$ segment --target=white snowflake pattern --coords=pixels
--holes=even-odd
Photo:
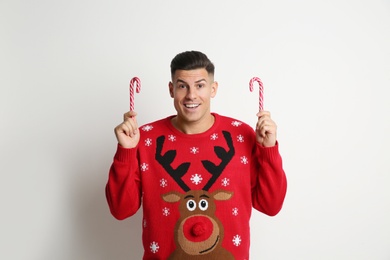
[[[193,175],[192,175],[191,179],[192,183],[194,183],[196,185],[200,184],[202,182],[203,178],[202,179],[201,175],[198,175],[197,173]]]
[[[147,226],[147,222],[145,218],[143,222],[143,227],[146,228]]]
[[[233,121],[231,124],[236,127],[240,126],[242,123],[242,122],[237,121]]]
[[[242,165],[243,164],[248,164],[249,162],[248,158],[246,156],[241,156],[243,157],[240,157]]]
[[[152,144],[152,139],[151,138],[147,138],[146,140],[145,138],[145,146],[151,146]]]
[[[233,244],[238,247],[241,243],[242,242],[241,238],[238,234],[234,236],[232,240]]]
[[[226,187],[227,186],[231,183],[228,183],[231,181],[227,178],[223,178],[221,181],[222,186]]]
[[[244,143],[244,136],[240,134],[240,135],[237,136],[237,141],[242,143],[243,141]]]
[[[168,135],[168,140],[172,142],[176,141],[176,136],[172,135]]]
[[[165,206],[162,210],[162,213],[164,216],[168,216],[170,213],[170,209],[166,207]]]
[[[196,154],[199,153],[199,148],[197,147],[192,147],[191,146],[190,151],[192,154]]]
[[[232,209],[232,215],[237,216],[238,214],[238,207],[237,209],[236,207]]]
[[[153,126],[151,125],[146,125],[142,127],[142,130],[147,132],[152,130],[153,128]]]
[[[153,253],[157,253],[160,247],[159,246],[157,242],[153,241],[150,245],[151,252]]]
[[[218,139],[218,134],[217,133],[213,133],[210,137],[210,139],[215,141],[216,140]]]
[[[163,178],[163,179],[160,180],[160,186],[164,188],[168,186],[168,181],[167,180]]]
[[[149,167],[147,163],[142,163],[140,166],[141,171],[145,172],[146,171],[150,168]]]

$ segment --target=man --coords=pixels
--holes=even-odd
[[[249,223],[252,207],[268,215],[276,215],[281,209],[285,196],[287,183],[276,138],[276,125],[270,116],[270,112],[260,111],[257,115],[258,119],[255,130],[241,121],[210,112],[210,100],[216,96],[219,84],[214,80],[214,66],[204,53],[193,51],[179,53],[171,62],[171,80],[169,89],[177,114],[145,125],[138,128],[135,111],[126,112],[123,123],[114,128],[118,144],[113,163],[110,169],[108,182],[106,188],[106,196],[112,215],[118,219],[124,219],[136,213],[142,203],[143,209],[143,233],[144,259],[249,259],[249,250],[250,242]]]

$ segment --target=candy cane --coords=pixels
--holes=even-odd
[[[259,86],[259,111],[262,111],[263,109],[263,93],[264,89],[263,88],[263,84],[259,77],[254,77],[250,80],[249,85],[251,93],[253,90],[253,84],[254,82],[258,82]]]
[[[130,91],[130,110],[133,111],[134,109],[134,83],[136,83],[136,92],[139,93],[140,91],[141,86],[140,79],[137,77],[133,77],[130,81],[130,87],[129,85]]]

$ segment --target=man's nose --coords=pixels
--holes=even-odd
[[[196,96],[196,88],[193,86],[191,86],[190,88],[189,86],[186,97],[189,99],[194,99]]]

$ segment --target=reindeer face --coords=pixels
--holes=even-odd
[[[164,201],[171,202],[180,202],[179,208],[181,215],[176,225],[177,231],[175,238],[181,248],[189,255],[199,255],[206,254],[214,250],[219,245],[223,238],[223,227],[219,220],[215,216],[215,205],[214,200],[227,200],[231,198],[233,194],[232,192],[222,191],[216,191],[212,193],[201,190],[194,190],[183,194],[176,192],[171,192],[163,195],[162,197]]]

